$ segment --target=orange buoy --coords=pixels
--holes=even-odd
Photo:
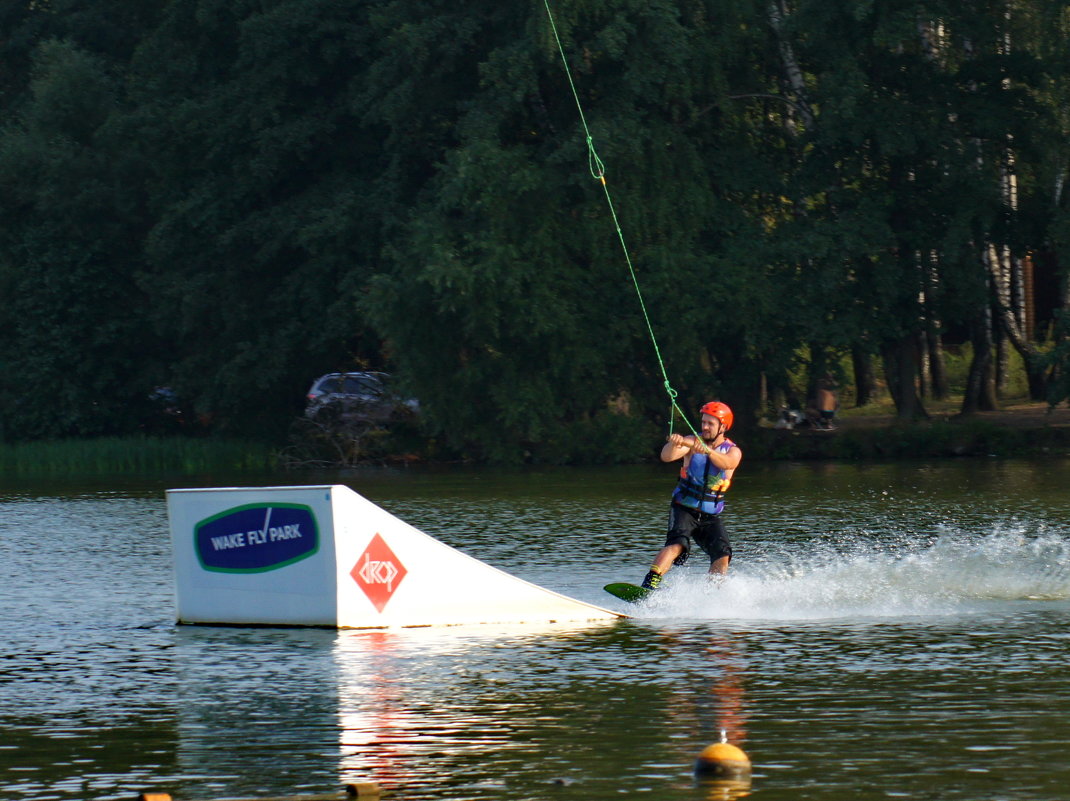
[[[696,758],[694,771],[696,775],[705,776],[730,777],[744,776],[750,773],[751,765],[748,756],[739,748],[726,742],[719,742],[707,746]]]

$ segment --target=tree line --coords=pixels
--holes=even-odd
[[[588,169],[588,146],[543,3],[506,0],[188,0],[135,4],[106,0],[1,0],[0,22],[0,439],[15,440],[131,433],[153,425],[155,389],[173,392],[189,420],[228,434],[276,436],[299,411],[311,379],[333,369],[387,369],[420,401],[426,434],[475,459],[578,458],[593,449],[620,458],[649,451],[648,427],[665,423],[669,408],[658,355],[686,410],[713,396],[731,403],[742,426],[791,393],[787,376],[803,361],[813,383],[849,359],[859,403],[883,377],[903,419],[924,416],[927,398],[947,394],[943,345],[970,342],[973,356],[962,411],[995,408],[1012,348],[1022,356],[1033,397],[1058,401],[1070,395],[1066,265],[1070,263],[1070,48],[1070,11],[1057,0],[870,0],[553,0],[551,8],[659,346],[654,351],[600,186]]]

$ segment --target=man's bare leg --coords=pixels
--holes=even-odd
[[[652,565],[652,569],[662,575],[668,572],[676,558],[680,556],[684,549],[682,545],[676,544],[672,544],[662,548],[657,555]]]
[[[671,567],[675,559],[683,553],[684,547],[678,544],[664,546],[658,553],[641,586],[652,589],[657,588],[660,584],[661,578]]]

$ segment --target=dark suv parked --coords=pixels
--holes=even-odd
[[[396,416],[418,412],[420,406],[416,400],[402,398],[391,390],[389,374],[378,372],[328,373],[315,380],[307,393],[306,416],[314,420],[322,415],[330,415],[342,420],[384,422]]]

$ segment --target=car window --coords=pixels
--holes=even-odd
[[[365,392],[376,395],[381,394],[385,391],[384,382],[377,377],[367,376],[361,379],[363,388]]]
[[[382,393],[382,386],[377,380],[370,377],[362,376],[347,376],[345,382],[345,393],[350,394],[376,396]]]
[[[317,388],[320,393],[335,393],[341,391],[342,381],[340,376],[334,376],[322,379]]]

